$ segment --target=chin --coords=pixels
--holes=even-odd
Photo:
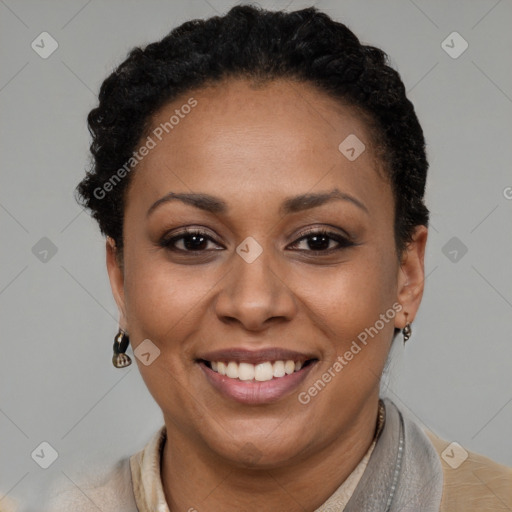
[[[230,463],[238,466],[259,469],[269,469],[284,466],[303,454],[311,445],[313,440],[304,438],[304,429],[302,425],[294,421],[295,428],[282,428],[290,421],[284,416],[277,421],[260,421],[252,419],[241,425],[239,420],[231,428],[227,428],[225,420],[217,422],[216,435],[212,438],[212,430],[208,428],[208,433],[202,432],[198,435],[203,438],[213,452]]]

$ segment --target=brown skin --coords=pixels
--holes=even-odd
[[[112,240],[107,238],[107,264],[112,290],[134,350],[144,339],[150,339],[162,353],[149,367],[136,360],[147,387],[162,410],[168,435],[163,455],[162,482],[170,510],[231,511],[311,511],[321,505],[349,475],[371,445],[376,425],[380,378],[392,341],[393,329],[414,320],[423,293],[426,228],[419,225],[399,264],[393,230],[394,208],[391,188],[376,160],[366,125],[357,113],[308,85],[278,80],[257,88],[242,80],[232,80],[219,87],[208,87],[188,94],[162,108],[153,119],[155,128],[193,95],[199,104],[140,162],[128,190],[124,223],[124,267],[120,267]],[[226,398],[210,386],[194,358],[210,350],[238,347],[254,350],[273,346],[315,354],[318,360],[299,390],[270,405],[244,405]],[[397,301],[404,307],[307,406],[298,401],[297,393],[308,389],[345,352],[364,329],[371,326]],[[336,201],[282,217],[277,211],[286,197],[336,188],[362,201],[368,212],[347,201]],[[170,191],[207,193],[222,198],[229,206],[227,214],[213,214],[175,200],[161,205],[147,218],[149,206]],[[198,255],[174,252],[157,244],[166,233],[178,234],[185,226],[205,229],[212,238]],[[303,228],[314,231],[323,227],[343,236],[345,230],[357,244],[328,254],[314,254],[315,245],[298,235]],[[339,152],[337,145],[353,132],[366,144],[366,151],[352,163]],[[250,265],[234,251],[250,235],[264,248],[262,254]],[[177,249],[187,250],[186,239],[177,241]],[[327,248],[340,247],[332,239]]]

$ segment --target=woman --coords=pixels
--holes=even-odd
[[[165,424],[141,451],[120,463],[104,483],[62,496],[51,510],[228,511],[419,511],[506,510],[511,507],[511,470],[478,455],[462,451],[416,425],[391,400],[379,398],[379,384],[392,344],[407,341],[422,298],[428,221],[424,192],[428,166],[422,130],[398,73],[389,67],[382,50],[361,44],[349,29],[313,8],[287,13],[237,6],[222,17],[186,22],[160,41],[135,50],[102,84],[98,106],[89,115],[94,166],[77,188],[84,206],[90,209],[106,239],[106,256],[111,288],[120,312],[120,330],[115,338],[113,364],[120,369],[132,363],[126,351],[130,341],[145,383],[163,412]]]

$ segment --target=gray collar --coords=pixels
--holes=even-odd
[[[417,424],[402,414],[391,400],[384,398],[385,412],[385,422],[365,470],[355,490],[343,512],[439,512],[443,487],[443,471],[438,455],[427,436]]]

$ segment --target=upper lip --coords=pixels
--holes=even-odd
[[[266,349],[251,350],[240,348],[223,349],[209,352],[203,354],[197,358],[199,360],[212,361],[216,362],[221,361],[234,361],[239,363],[244,362],[246,363],[257,364],[269,361],[283,361],[292,360],[295,362],[304,362],[310,359],[316,358],[312,353],[304,353],[275,347],[265,348]]]

